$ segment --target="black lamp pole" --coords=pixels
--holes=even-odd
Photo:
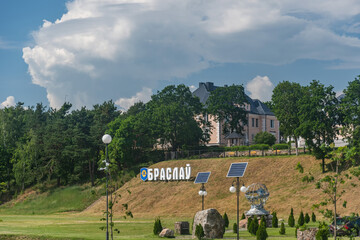
[[[237,179],[236,189],[237,199],[237,240],[239,240],[239,201],[240,185],[240,181],[238,176]]]
[[[109,240],[108,222],[108,144],[106,144],[106,160],[105,165],[106,163],[106,170],[105,168],[106,174],[106,240]]]

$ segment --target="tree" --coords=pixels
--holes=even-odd
[[[280,227],[279,233],[282,235],[284,235],[286,231],[285,228],[284,222],[281,223],[281,229]]]
[[[288,224],[290,227],[294,227],[295,225],[295,221],[293,213],[293,208],[291,208],[291,212],[289,217],[288,220]]]
[[[249,229],[249,231],[251,234],[256,236],[256,233],[259,227],[258,219],[257,219],[255,215],[254,218],[251,222]]]
[[[272,215],[273,215],[272,222],[272,227],[274,228],[278,228],[278,220],[276,212],[273,212]]]
[[[203,228],[201,224],[198,224],[196,227],[195,232],[195,236],[199,239],[197,240],[201,240],[205,235]]]
[[[206,143],[209,138],[209,131],[201,128],[206,125],[202,113],[203,109],[199,99],[193,95],[187,86],[182,84],[177,86],[171,85],[166,87],[160,92],[152,96],[151,101],[147,103],[147,111],[146,109],[147,116],[150,121],[149,124],[160,144],[164,146],[170,145],[173,151],[174,151],[185,146],[197,146],[201,143]]]
[[[300,227],[304,225],[305,223],[303,211],[301,211],[298,219],[298,224]]]
[[[315,216],[314,212],[312,212],[311,220],[312,222],[316,222],[316,214]]]
[[[299,111],[300,107],[299,102],[302,96],[302,87],[297,83],[292,83],[288,81],[284,81],[279,83],[273,90],[272,101],[273,104],[271,109],[275,114],[280,123],[280,130],[284,137],[289,137],[294,138],[296,146],[296,153],[298,156],[298,139],[301,135],[295,130],[300,126]]]
[[[237,228],[238,230],[237,226],[237,223],[234,223],[233,226],[233,233],[237,233]]]
[[[226,212],[225,212],[223,216],[225,228],[228,228],[229,224],[229,220],[227,215]]]
[[[304,219],[305,221],[305,223],[309,223],[310,221],[310,217],[308,213],[307,212]]]
[[[206,103],[207,107],[207,111],[215,117],[216,121],[220,122],[224,124],[223,131],[225,135],[232,132],[236,132],[239,134],[243,134],[243,130],[244,126],[247,122],[245,106],[248,101],[247,101],[243,86],[241,85],[233,85],[226,87],[219,87],[212,91]]]
[[[342,121],[341,113],[338,111],[339,107],[339,102],[334,91],[332,86],[326,87],[318,81],[314,80],[308,86],[304,87],[302,92],[303,96],[300,101],[299,116],[301,123],[297,131],[305,140],[307,145],[313,150],[314,156],[318,159],[322,159],[322,169],[325,173],[325,158],[328,152],[331,151],[330,144],[333,143],[338,132],[338,126]]]
[[[153,230],[153,234],[155,235],[159,235],[159,234],[162,230],[163,228],[162,227],[160,218],[158,218],[160,217],[156,218],[154,223]]]
[[[272,134],[267,132],[260,132],[255,135],[255,143],[258,144],[268,144],[270,146],[274,145],[276,141],[276,137]]]
[[[256,233],[256,239],[259,240],[265,240],[269,237],[268,236],[266,229],[265,224],[260,224],[260,225]]]

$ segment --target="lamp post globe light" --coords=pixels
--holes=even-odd
[[[199,193],[198,191],[199,196],[203,197],[202,198],[202,210],[204,210],[204,198],[207,194],[207,192],[205,188],[204,184],[202,184],[202,188],[201,186]]]
[[[108,170],[109,165],[108,156],[108,144],[110,144],[112,140],[112,138],[110,135],[106,134],[102,137],[103,144],[104,143],[106,146],[106,155],[105,164],[105,168],[102,169],[105,170],[106,176],[106,240],[109,240],[108,221],[108,186],[109,168]]]
[[[236,182],[236,188],[234,185],[235,179],[232,183],[232,185],[229,189],[229,190],[231,193],[235,193],[236,191],[237,199],[237,240],[239,240],[239,195],[240,191],[245,193],[247,191],[247,187],[244,186],[244,182],[242,180],[242,185],[240,189],[240,181],[239,177],[237,177]]]

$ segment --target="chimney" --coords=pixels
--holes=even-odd
[[[212,91],[214,86],[214,83],[212,82],[206,82],[206,86],[208,91]]]
[[[199,82],[199,89],[202,85],[206,85],[205,84],[204,82]]]

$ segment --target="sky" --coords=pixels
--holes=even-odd
[[[58,109],[65,101],[73,104],[74,109],[89,107],[112,99],[119,108],[125,110],[138,101],[147,102],[152,95],[171,84],[184,84],[195,90],[200,82],[213,82],[216,86],[242,84],[250,97],[264,101],[270,100],[273,88],[281,81],[289,81],[307,85],[314,79],[326,85],[332,85],[338,94],[360,74],[360,0],[306,0],[300,1],[276,0],[84,0],[0,0],[0,108],[11,106],[23,101],[25,106],[34,106],[39,103]]]

